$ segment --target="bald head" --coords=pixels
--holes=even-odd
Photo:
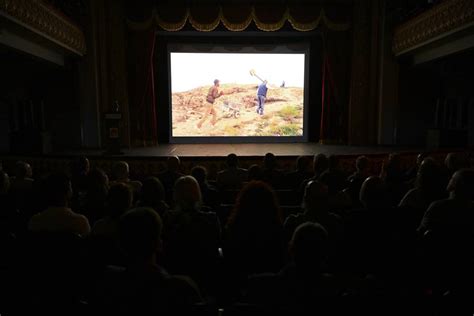
[[[448,185],[448,191],[452,193],[457,198],[461,198],[473,200],[474,198],[474,169],[462,169],[454,173]]]
[[[327,256],[328,240],[328,233],[324,227],[317,223],[306,222],[297,227],[290,242],[291,250],[295,263],[298,267],[309,271],[314,270],[318,271]]]
[[[328,197],[328,187],[321,182],[314,180],[316,181],[311,181],[306,185],[304,195],[304,205],[306,210],[310,210],[320,208],[327,205]]]
[[[167,160],[167,166],[168,170],[173,171],[178,171],[180,166],[180,160],[178,156],[169,156]]]
[[[445,161],[445,165],[449,171],[453,173],[461,169],[470,167],[469,166],[469,161],[467,155],[463,153],[449,153],[446,157]]]
[[[359,198],[363,205],[367,208],[382,206],[387,204],[386,198],[386,194],[384,185],[383,180],[379,177],[375,176],[371,176],[366,179],[361,186]]]
[[[129,175],[129,166],[127,162],[125,161],[119,161],[113,165],[113,174],[116,180],[123,180],[128,179]]]

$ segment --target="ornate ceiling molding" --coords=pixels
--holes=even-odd
[[[427,11],[398,26],[395,30],[392,48],[395,55],[400,55],[424,44],[428,43],[474,24],[474,1],[470,0],[446,0],[433,7]]]
[[[66,48],[81,56],[86,53],[86,49],[85,38],[82,30],[66,17],[42,1],[40,0],[0,0],[0,15],[1,15],[19,24]]]
[[[330,30],[335,31],[348,31],[350,28],[350,22],[340,22],[332,21],[327,15],[326,11],[319,6],[310,6],[304,7],[296,6],[285,6],[276,8],[272,5],[263,6],[247,5],[237,5],[213,6],[184,7],[168,6],[164,5],[152,10],[152,14],[148,17],[139,21],[127,20],[129,27],[135,30],[145,30],[156,25],[166,31],[174,32],[182,30],[188,23],[196,30],[205,32],[214,31],[221,23],[227,30],[235,32],[245,30],[253,22],[259,30],[268,32],[281,30],[287,21],[295,30],[303,32],[312,31],[321,26],[324,26]]]

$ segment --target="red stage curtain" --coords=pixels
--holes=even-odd
[[[329,55],[326,52],[323,57],[322,72],[321,111],[320,134],[320,142],[325,143],[337,141],[337,132],[339,116],[336,96],[337,92],[335,84]]]

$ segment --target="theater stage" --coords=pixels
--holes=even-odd
[[[294,157],[302,155],[311,156],[319,153],[323,153],[327,155],[350,156],[365,154],[366,155],[378,155],[387,154],[392,152],[407,153],[417,153],[426,149],[411,147],[376,146],[372,147],[364,146],[324,145],[317,143],[260,143],[242,144],[163,144],[153,147],[122,149],[123,155],[107,155],[101,150],[72,150],[56,152],[48,156],[72,156],[85,155],[91,157],[102,157],[111,156],[137,158],[165,157],[175,155],[182,157],[201,157],[205,158],[214,157],[224,157],[230,153],[234,153],[242,157],[253,157],[262,156],[269,152],[282,157]]]

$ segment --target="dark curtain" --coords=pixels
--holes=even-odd
[[[156,106],[154,68],[154,51],[156,38],[154,28],[149,30],[138,32],[131,31],[128,44],[129,93],[130,105],[130,119],[132,143],[137,146],[157,145],[157,127]]]

